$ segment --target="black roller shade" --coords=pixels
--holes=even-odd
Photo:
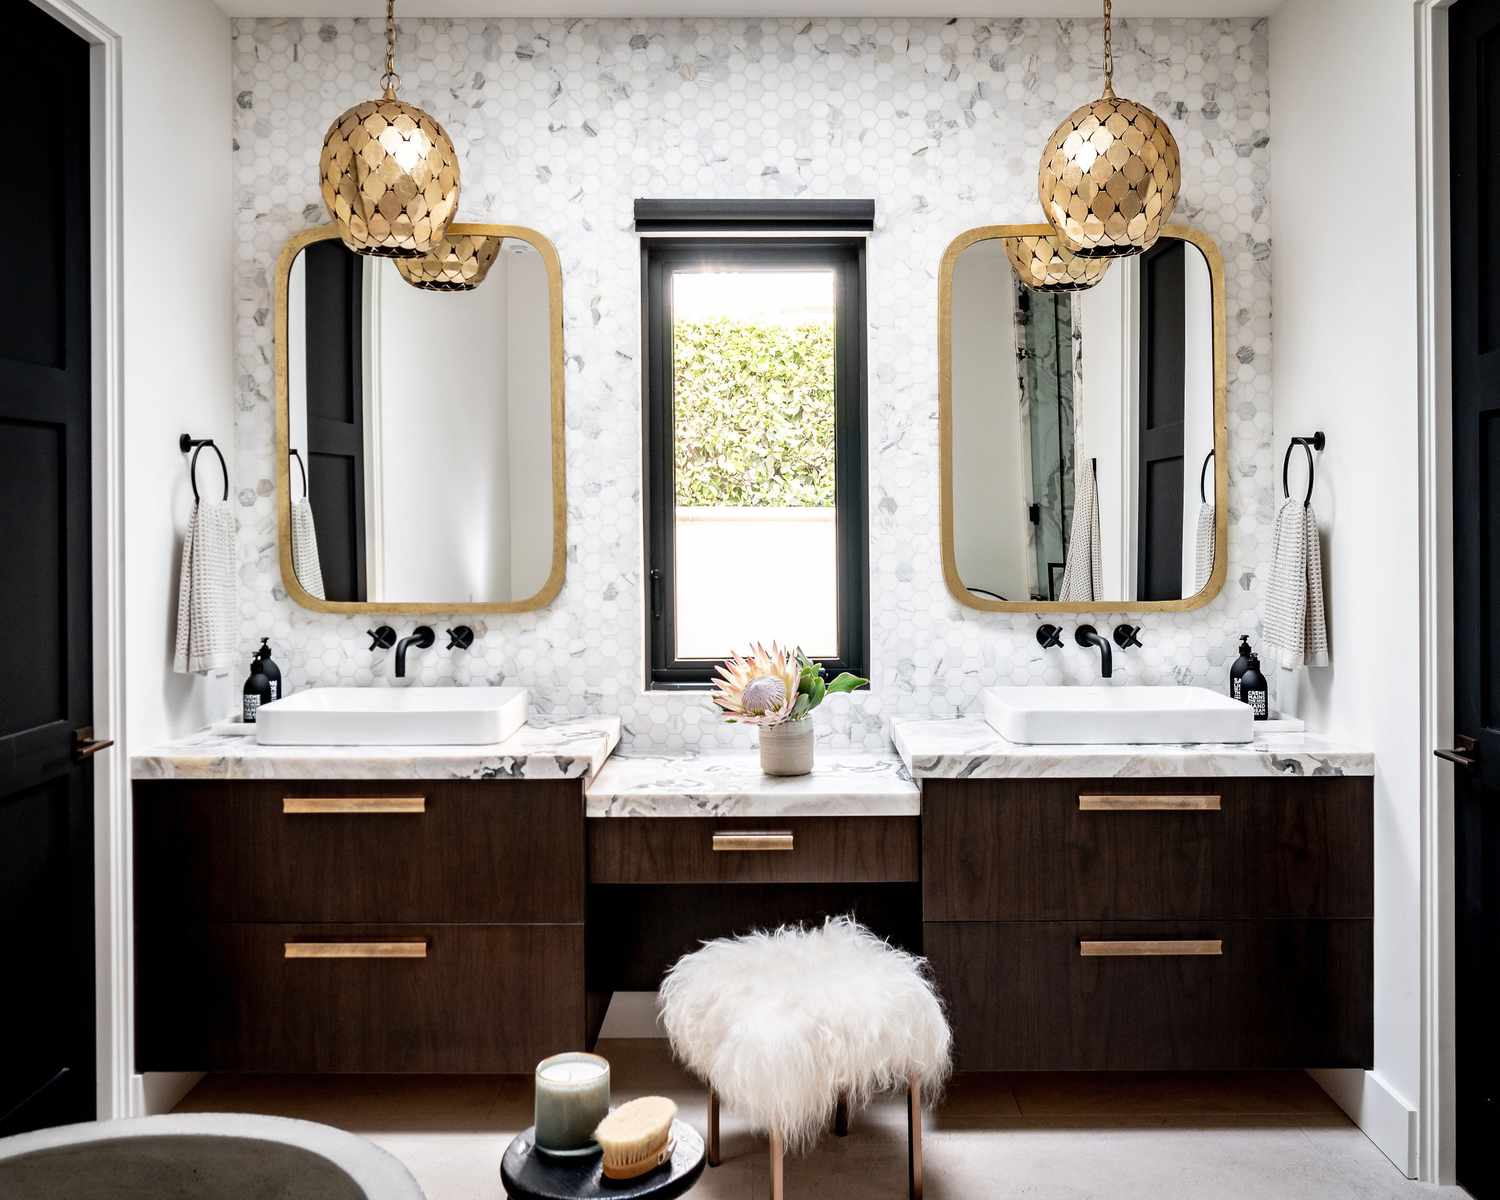
[[[636,232],[673,233],[747,231],[787,232],[791,231],[846,232],[867,232],[873,229],[875,206],[873,199],[739,199],[717,200],[679,199],[636,199],[635,204]]]

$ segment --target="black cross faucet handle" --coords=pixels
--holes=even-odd
[[[1043,624],[1036,630],[1036,639],[1039,645],[1044,649],[1056,648],[1062,646],[1062,631],[1060,627],[1050,624]]]

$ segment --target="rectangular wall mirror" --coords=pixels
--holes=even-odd
[[[1099,281],[1083,291],[1043,291],[1021,282],[1006,250],[1052,232],[1045,224],[971,229],[953,241],[943,259],[940,276],[940,403],[943,560],[947,586],[964,605],[992,611],[1066,611],[1185,610],[1203,605],[1218,592],[1225,576],[1227,487],[1225,302],[1222,258],[1211,238],[1175,225],[1145,255],[1112,261]]]
[[[561,588],[565,566],[565,508],[561,277],[556,249],[536,231],[505,225],[456,224],[448,231],[485,267],[476,286],[462,290],[427,290],[408,283],[396,260],[356,255],[343,246],[333,225],[305,232],[288,242],[277,268],[275,328],[280,555],[286,590],[301,604],[318,610],[435,613],[524,611],[547,605]]]

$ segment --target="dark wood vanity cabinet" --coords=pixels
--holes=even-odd
[[[138,1070],[227,1070],[261,1072],[527,1072],[546,1054],[591,1043],[613,990],[652,990],[674,959],[711,937],[850,912],[895,944],[928,956],[952,1021],[960,1070],[1211,1069],[1372,1065],[1373,781],[1353,777],[1225,779],[922,781],[922,816],[585,818],[581,781],[381,782],[138,781],[134,786]]]
[[[965,1070],[1158,1069],[1371,1066],[1373,1054],[1373,782],[1366,777],[1313,778],[954,781],[923,781],[923,941],[950,1010],[959,1064]]]
[[[242,782],[138,781],[134,787],[138,1069],[303,1072],[524,1072],[550,1052],[585,1044],[583,796],[579,780],[454,782]]]

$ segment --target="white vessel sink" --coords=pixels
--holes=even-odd
[[[1206,688],[1174,686],[1040,686],[988,688],[983,695],[986,721],[1009,741],[1024,744],[1110,744],[1243,743],[1253,740],[1254,717],[1249,706]]]
[[[310,688],[262,706],[257,713],[256,740],[263,745],[463,745],[495,743],[510,737],[528,722],[529,692],[521,687],[343,688]]]

